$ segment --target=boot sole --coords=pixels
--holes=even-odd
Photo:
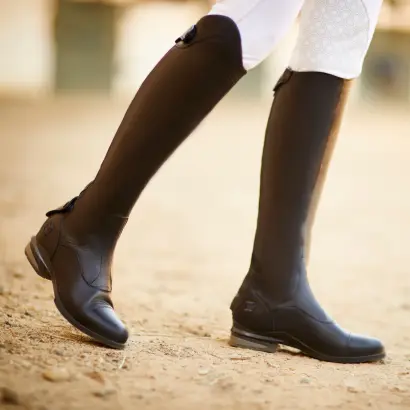
[[[36,273],[43,278],[52,281],[54,293],[54,302],[61,315],[72,325],[83,333],[102,344],[115,349],[123,349],[126,344],[119,343],[106,338],[89,329],[74,319],[64,306],[58,294],[56,283],[51,267],[51,263],[47,263],[47,258],[43,257],[40,248],[40,246],[37,242],[36,237],[32,237],[30,242],[27,245],[25,249],[25,254],[30,264]]]
[[[278,338],[263,336],[233,327],[230,335],[229,345],[233,347],[255,350],[264,352],[273,353],[277,350],[279,345],[282,345],[298,349],[307,356],[321,361],[338,363],[349,364],[376,362],[382,360],[385,356],[384,352],[372,355],[365,356],[345,357],[330,356],[318,352],[310,348],[300,341],[289,336]]]

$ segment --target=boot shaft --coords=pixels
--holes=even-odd
[[[240,34],[236,25],[231,19],[221,16],[206,16],[177,40],[175,46],[171,48],[144,81],[128,109],[90,190],[85,193],[84,198],[87,202],[85,212],[91,214],[98,208],[104,215],[109,213],[128,216],[142,191],[153,176],[164,163],[212,110],[225,95],[246,73],[242,65],[242,55]]]
[[[251,265],[252,275],[259,280],[262,288],[269,289],[269,300],[284,301],[296,290],[299,276],[305,274],[304,246],[309,227],[310,206],[317,205],[313,200],[316,186],[319,178],[322,165],[338,134],[349,89],[349,81],[328,74],[315,72],[293,72],[287,69],[276,86],[274,99],[268,122],[263,153],[260,186],[259,212]]]

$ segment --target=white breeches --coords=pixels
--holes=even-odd
[[[295,71],[314,71],[323,72],[347,79],[352,79],[360,75],[364,59],[373,36],[383,0],[217,0],[209,14],[223,15],[231,18],[237,25],[241,34],[244,68],[248,70],[254,68],[267,57],[290,28],[300,13],[300,21],[298,38],[288,67]]]

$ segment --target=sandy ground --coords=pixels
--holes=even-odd
[[[59,410],[68,409],[292,409],[410,409],[410,291],[408,231],[410,227],[410,117],[403,115],[406,111],[350,110],[329,176],[316,227],[310,273],[312,285],[318,297],[340,324],[353,330],[381,337],[387,346],[388,356],[383,363],[368,365],[342,365],[322,363],[285,350],[271,355],[235,349],[227,345],[230,323],[229,304],[247,270],[255,225],[260,151],[269,104],[221,104],[151,183],[138,204],[119,244],[115,262],[114,300],[118,311],[131,330],[129,346],[123,351],[114,351],[94,344],[65,322],[54,307],[50,284],[33,274],[23,255],[23,246],[43,221],[45,212],[75,195],[93,177],[126,105],[84,100],[66,100],[48,104],[8,102],[0,103],[0,385],[2,393],[1,409]]]

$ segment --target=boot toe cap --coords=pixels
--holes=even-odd
[[[364,336],[356,334],[350,334],[348,344],[348,348],[351,354],[355,356],[359,356],[364,358],[369,357],[369,360],[379,360],[385,357],[385,349],[381,341],[375,338],[369,337]]]
[[[113,347],[120,347],[126,343],[128,339],[129,335],[127,328],[119,318],[111,306],[107,305],[103,306],[94,307],[92,314],[92,319],[91,323],[92,331],[96,333],[106,340],[106,344],[111,344],[107,342],[112,342]]]

